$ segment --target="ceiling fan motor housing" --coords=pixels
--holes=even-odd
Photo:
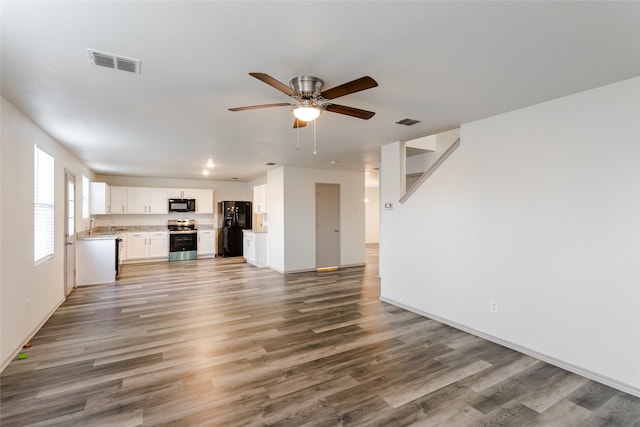
[[[322,89],[324,82],[319,78],[312,76],[299,76],[292,79],[289,84],[292,89],[300,94],[304,98],[314,98],[319,95]]]

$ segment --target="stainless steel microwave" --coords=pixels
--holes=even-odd
[[[196,212],[196,199],[168,199],[168,208],[169,212]]]

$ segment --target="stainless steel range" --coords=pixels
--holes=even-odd
[[[169,240],[169,261],[192,260],[197,258],[197,235],[196,220],[190,219],[178,219],[176,220],[168,220]]]

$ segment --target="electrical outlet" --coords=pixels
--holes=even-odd
[[[490,311],[493,312],[498,312],[498,302],[495,300],[491,300],[490,303]]]

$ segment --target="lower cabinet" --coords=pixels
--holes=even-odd
[[[259,232],[255,232],[248,230],[244,230],[243,235],[243,255],[247,262],[258,267],[266,267],[268,263],[267,258],[267,233]]]
[[[215,230],[198,230],[198,236],[197,253],[199,258],[213,257],[215,254]]]
[[[168,259],[169,248],[168,237],[168,232],[163,231],[157,232],[133,232],[125,234],[125,246],[126,250],[125,261],[137,261],[151,259]]]

